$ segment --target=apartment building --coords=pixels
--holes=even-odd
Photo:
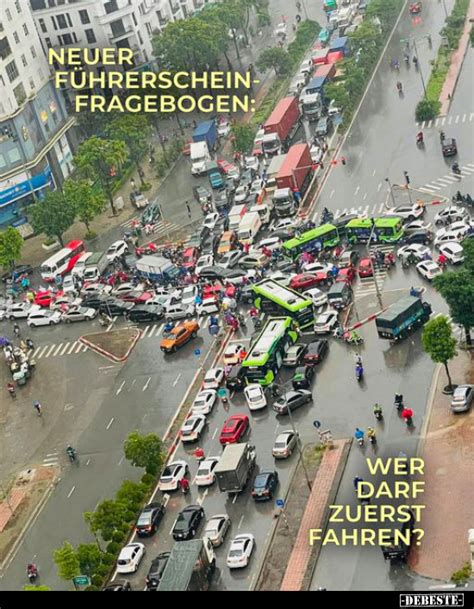
[[[72,157],[68,134],[73,121],[68,119],[64,101],[50,79],[50,72],[34,22],[28,0],[3,0],[0,4],[0,228],[11,224],[18,226],[27,224],[27,205],[41,198],[45,191],[63,180],[72,170]],[[24,233],[28,227],[23,226]]]

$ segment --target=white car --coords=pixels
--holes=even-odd
[[[255,248],[257,250],[263,250],[264,247],[271,251],[277,250],[281,248],[282,244],[282,240],[277,236],[275,237],[269,237],[261,240]]]
[[[455,242],[459,243],[463,238],[469,229],[469,226],[463,224],[462,228],[453,229],[450,225],[437,231],[434,242],[435,247],[438,247],[444,243]]]
[[[215,476],[214,471],[219,461],[219,457],[212,457],[212,456],[203,460],[199,465],[194,481],[197,486],[208,486],[212,485],[215,481]]]
[[[249,410],[253,411],[262,409],[267,406],[267,401],[263,390],[260,384],[256,383],[253,383],[246,386],[244,390],[245,399],[246,399]]]
[[[188,466],[186,462],[182,460],[177,460],[166,465],[160,477],[158,485],[158,489],[163,492],[178,490],[179,482],[183,477],[185,477],[188,470]]]
[[[186,319],[192,318],[195,314],[195,307],[194,303],[191,305],[184,305],[180,303],[174,304],[169,303],[165,306],[164,310],[164,314],[167,320],[173,320]]]
[[[218,514],[211,517],[206,524],[203,536],[208,538],[213,546],[216,547],[220,546],[223,542],[231,524],[231,520],[227,514]]]
[[[233,539],[227,555],[226,563],[229,569],[239,568],[243,568],[247,566],[255,546],[255,537],[251,534],[240,534]]]
[[[253,269],[246,269],[245,271],[241,269],[236,269],[233,273],[226,276],[225,281],[234,285],[242,285],[248,282],[254,282],[256,275],[256,271]]]
[[[312,288],[304,292],[305,296],[311,298],[314,307],[318,307],[322,306],[326,304],[328,300],[327,294],[321,290],[317,288]]]
[[[93,282],[84,285],[81,290],[81,294],[85,295],[92,294],[110,293],[112,290],[112,286],[106,285],[97,282]]]
[[[219,312],[219,301],[214,297],[204,299],[200,304],[196,305],[196,313],[200,316],[207,315]]]
[[[312,73],[314,66],[314,65],[311,59],[305,59],[300,65],[299,69],[299,73],[302,74],[307,75]]]
[[[224,368],[220,367],[212,368],[208,370],[204,378],[202,389],[218,389],[224,379]]]
[[[443,254],[451,264],[456,264],[464,262],[464,254],[463,247],[458,243],[451,242],[453,243],[447,243],[440,246],[440,254]]]
[[[411,205],[402,205],[388,209],[384,215],[393,215],[400,216],[401,218],[409,220],[410,222],[421,217],[424,213],[424,207],[417,204],[413,204]]]
[[[429,247],[418,244],[410,244],[412,245],[403,246],[397,250],[397,257],[406,260],[411,254],[416,260],[420,261],[428,255],[431,260],[432,256],[431,251]]]
[[[193,442],[198,440],[207,422],[205,415],[191,415],[184,423],[181,428],[180,434],[182,443]]]
[[[454,206],[448,206],[436,214],[434,220],[434,224],[437,225],[447,224],[449,222],[454,222],[462,220],[469,220],[469,212],[465,209],[460,207]]]
[[[440,266],[435,262],[430,260],[428,261],[422,261],[416,264],[416,268],[420,275],[431,282],[435,277],[443,272]]]
[[[7,307],[5,311],[4,318],[12,320],[26,318],[33,312],[42,309],[37,305],[33,305],[28,302],[18,302],[12,304]]]
[[[330,332],[334,329],[339,325],[338,317],[338,313],[335,311],[328,311],[323,313],[316,318],[314,326],[314,330],[315,334],[325,334]]]
[[[312,145],[310,149],[311,158],[313,163],[320,163],[323,158],[324,154],[323,150],[318,146],[316,145]]]
[[[275,221],[270,227],[270,231],[275,231],[283,229],[293,229],[298,227],[301,223],[298,218],[282,218]]]
[[[249,185],[247,184],[243,184],[238,187],[235,192],[234,197],[234,203],[237,204],[243,204],[247,198],[249,191]]]
[[[195,300],[199,293],[197,286],[193,284],[194,285],[189,285],[184,288],[181,294],[181,304],[185,307],[194,306]]]
[[[422,230],[426,231],[430,230],[431,226],[431,223],[427,223],[422,220],[415,220],[409,223],[404,227],[405,233],[409,233],[416,232]]]
[[[130,543],[121,550],[117,560],[117,573],[135,573],[138,569],[139,565],[145,554],[146,550],[144,544],[136,542],[138,543]]]
[[[341,108],[337,107],[334,98],[330,103],[327,109],[327,114],[329,117],[333,117],[338,115],[341,114]]]
[[[201,256],[198,260],[196,264],[195,271],[194,271],[196,275],[199,275],[203,268],[210,266],[213,266],[214,262],[214,257],[210,254],[206,254]]]
[[[285,286],[285,287],[289,286],[293,274],[287,275],[281,272],[277,271],[268,276],[268,279],[270,279],[279,283]]]
[[[215,212],[211,212],[204,218],[203,225],[211,230],[215,227],[219,219],[219,213]]]
[[[219,137],[225,138],[229,134],[231,130],[231,126],[229,122],[227,121],[220,121],[217,126],[217,130]]]
[[[216,390],[212,389],[210,390],[204,390],[199,392],[194,400],[192,405],[191,412],[194,415],[200,414],[201,415],[205,415],[210,414],[216,402],[217,398],[217,394]]]
[[[138,289],[138,286],[136,286],[130,282],[125,282],[113,288],[110,295],[118,297],[129,294],[129,293]]]
[[[307,82],[307,75],[300,73],[294,77],[290,83],[288,91],[289,95],[298,95],[303,89]]]
[[[32,312],[28,315],[27,322],[28,327],[34,327],[59,324],[62,318],[62,315],[60,311],[56,311],[44,309]]]
[[[236,265],[243,254],[240,250],[231,250],[226,252],[219,261],[219,266],[226,268],[232,268]]]
[[[240,360],[240,353],[245,350],[244,345],[239,343],[230,343],[225,350],[223,357],[223,361],[225,365],[232,365],[237,364]]]
[[[110,263],[112,262],[128,252],[128,247],[127,243],[123,240],[118,240],[109,247],[106,252],[106,256]]]
[[[305,273],[316,273],[321,272],[326,274],[331,273],[334,265],[328,263],[324,263],[316,261],[317,262],[305,263],[302,267]]]
[[[258,172],[260,164],[258,157],[254,156],[247,156],[249,157],[245,157],[244,162],[245,168],[248,169],[252,169]]]
[[[287,458],[291,455],[298,442],[298,435],[295,431],[291,430],[287,430],[280,433],[277,437],[274,444],[272,449],[272,453],[273,457],[278,459]]]
[[[76,288],[72,274],[67,274],[69,275],[64,276],[61,288],[63,292],[68,293],[75,292]]]

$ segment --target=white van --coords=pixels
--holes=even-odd
[[[245,243],[252,244],[256,236],[262,225],[262,221],[258,212],[257,211],[246,213],[239,225],[238,232],[238,239],[241,243]]]
[[[234,205],[231,209],[229,213],[229,223],[228,230],[236,231],[239,227],[242,220],[247,211],[247,205],[243,204],[241,205]]]
[[[190,146],[191,169],[192,175],[198,176],[206,174],[207,170],[207,163],[212,160],[208,147],[206,142],[193,142]]]
[[[93,253],[94,252],[84,252],[79,258],[76,263],[72,270],[72,275],[77,275],[81,277],[84,275],[85,268],[87,260],[88,260]]]

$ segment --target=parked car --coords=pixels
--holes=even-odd
[[[251,534],[240,534],[233,539],[228,552],[226,562],[229,569],[242,568],[247,566],[255,546],[255,537]]]
[[[215,367],[217,368],[212,368],[208,370],[204,378],[202,386],[203,389],[218,389],[223,382],[225,378],[224,373],[224,368],[220,367]]]
[[[272,409],[279,415],[286,415],[290,409],[292,411],[312,401],[312,395],[310,391],[302,389],[300,390],[290,390],[276,400],[273,404]]]
[[[458,385],[454,391],[451,403],[451,408],[452,412],[463,412],[468,411],[471,407],[473,399],[474,393],[474,386],[469,384]]]
[[[213,546],[216,547],[221,546],[231,525],[231,520],[227,514],[217,514],[210,518],[206,524],[203,536],[208,538]]]
[[[133,573],[137,571],[146,551],[144,544],[140,543],[131,543],[123,547],[117,559],[117,573]]]
[[[265,471],[260,473],[256,476],[251,494],[255,501],[272,500],[279,481],[277,471]]]
[[[292,453],[295,448],[296,448],[299,436],[292,430],[287,430],[280,433],[277,437],[274,443],[272,450],[272,454],[274,458],[279,459],[284,459],[289,457]]]
[[[164,505],[160,503],[150,503],[143,508],[139,516],[135,529],[137,536],[150,536],[155,533],[164,515],[165,509]]]
[[[196,414],[205,415],[210,414],[216,402],[217,398],[217,393],[215,389],[207,389],[199,392],[195,398],[191,410],[192,414]]]
[[[172,530],[172,536],[175,541],[182,541],[194,538],[204,517],[204,509],[199,505],[190,505],[186,507],[179,513]]]

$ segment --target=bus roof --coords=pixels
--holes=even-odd
[[[334,225],[330,224],[324,224],[303,233],[299,237],[295,237],[283,243],[283,247],[288,250],[290,250],[297,246],[305,243],[324,235],[329,232],[333,231],[337,231],[337,229]]]
[[[71,248],[67,247],[61,249],[57,252],[45,260],[41,263],[41,266],[50,266],[57,263],[58,262],[62,261],[65,257],[65,256],[69,256],[71,251]]]
[[[83,245],[83,241],[81,240],[72,240],[65,245],[65,249],[73,249],[73,250],[82,245]]]
[[[354,218],[348,222],[345,228],[347,229],[356,228],[371,228],[373,225],[373,220],[370,218]]]
[[[402,218],[399,216],[383,216],[385,217],[380,217],[375,219],[375,223],[376,227],[382,228],[389,227],[393,227],[403,222]]]
[[[252,286],[255,293],[272,301],[280,305],[291,312],[295,312],[303,308],[312,304],[311,298],[306,298],[297,292],[271,279],[266,279]]]
[[[291,317],[275,317],[270,318],[256,339],[242,364],[243,367],[264,365],[267,361],[269,357],[271,348],[275,343],[292,323]]]

